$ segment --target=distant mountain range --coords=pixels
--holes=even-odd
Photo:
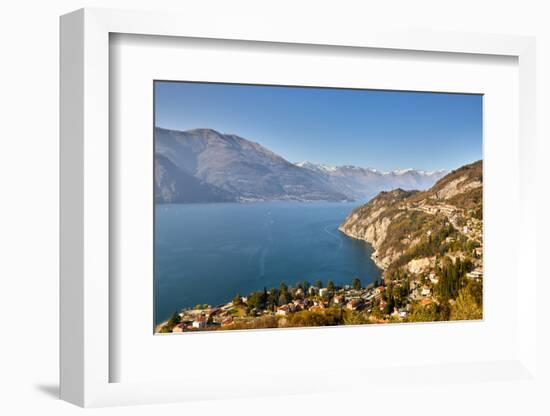
[[[420,190],[426,189],[430,187],[448,172],[444,170],[429,172],[412,169],[406,169],[383,172],[370,168],[364,168],[351,165],[337,166],[333,166],[313,164],[309,162],[300,162],[295,165],[315,172],[324,178],[336,189],[338,189],[350,198],[358,200],[365,199],[369,199],[381,191],[399,188],[407,190],[415,189]]]
[[[232,134],[223,134],[211,129],[196,129],[184,131],[170,130],[156,127],[155,132],[155,202],[160,203],[239,202],[275,200],[300,201],[344,201],[369,199],[381,191],[397,188],[408,189],[427,189],[447,173],[446,171],[428,172],[411,169],[383,172],[374,169],[351,166],[330,166],[313,164],[308,162],[292,163],[259,144]]]

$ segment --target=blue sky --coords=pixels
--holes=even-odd
[[[316,163],[335,165],[354,165],[385,170],[404,168],[414,168],[427,170],[452,169],[482,158],[482,97],[477,95],[361,90],[195,83],[156,81],[155,86],[156,126],[173,129],[211,128],[224,133],[231,133],[259,143],[292,162],[307,160]]]

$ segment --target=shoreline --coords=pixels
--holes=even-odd
[[[188,307],[179,309],[169,318],[155,325],[154,334],[244,329],[284,328],[353,325],[348,319],[360,312],[374,306],[375,299],[379,300],[385,289],[383,284],[376,284],[376,281],[362,285],[359,279],[351,278],[351,284],[336,285],[330,280],[324,285],[319,281],[312,285],[307,280],[294,286],[287,286],[284,282],[278,287],[253,291],[242,297],[239,293],[224,303],[216,305],[203,305],[199,308]],[[301,314],[302,319],[298,324],[294,324],[293,317]],[[359,323],[378,323],[370,318]],[[275,292],[275,298],[269,297]],[[259,300],[263,293],[263,300]],[[284,296],[283,301],[280,296]]]
[[[361,241],[368,244],[373,250],[373,252],[370,256],[371,259],[379,270],[380,269],[383,273],[387,268],[388,266],[382,263],[376,256],[377,250],[370,241],[369,241],[365,239],[349,233],[345,231],[341,225],[336,229],[346,236],[356,240]]]

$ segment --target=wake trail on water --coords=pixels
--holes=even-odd
[[[328,225],[324,227],[325,234],[326,233],[334,238],[338,241],[338,246],[337,251],[339,251],[342,249],[343,245],[343,242],[342,237],[330,231],[329,228],[332,226]]]
[[[260,272],[258,280],[265,276],[265,262],[268,250],[266,246],[264,249],[262,249],[259,259],[259,268]]]
[[[272,219],[268,219],[264,225],[267,231],[267,241],[266,245],[262,247],[259,251],[259,255],[258,262],[259,271],[258,280],[262,279],[265,275],[266,267],[266,258],[269,250],[269,246],[270,246],[273,240],[272,232],[271,227],[274,222]],[[270,213],[267,214],[270,215]]]

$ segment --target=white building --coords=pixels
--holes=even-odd
[[[429,279],[433,284],[437,284],[439,280],[438,276],[435,273],[431,272],[428,277]]]
[[[194,328],[202,328],[206,327],[206,317],[201,315],[202,316],[199,316],[193,321],[192,326]]]
[[[277,309],[276,314],[279,315],[285,316],[286,315],[289,313],[289,306],[287,305],[283,305]]]

